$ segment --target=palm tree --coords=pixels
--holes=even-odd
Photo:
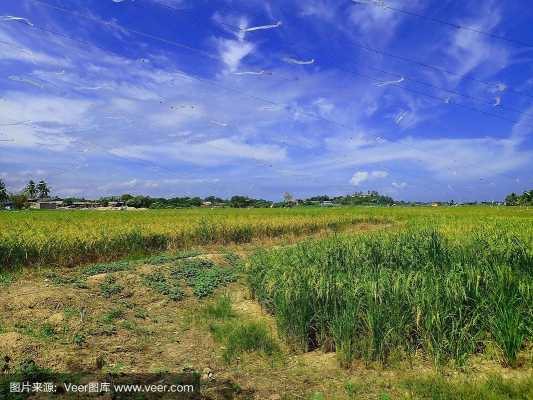
[[[34,181],[32,180],[30,180],[24,190],[24,194],[26,194],[29,199],[35,199],[37,195],[37,189]]]
[[[39,191],[39,198],[42,199],[48,198],[50,193],[50,190],[44,180],[42,180],[38,183],[37,188],[38,193]]]
[[[6,187],[4,182],[0,179],[0,203],[7,201],[9,197],[7,191]]]

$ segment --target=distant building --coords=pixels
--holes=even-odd
[[[333,207],[336,205],[331,201],[322,201],[320,204],[321,207]]]
[[[80,202],[74,202],[68,207],[71,208],[81,209],[94,208],[98,207],[101,205],[99,203],[88,201],[84,201]]]
[[[110,201],[109,203],[108,201],[108,206],[111,207],[123,207],[125,206],[125,202],[123,201]]]
[[[36,209],[47,210],[55,210],[57,207],[57,203],[54,201],[39,201],[34,203],[33,203],[31,207]]]

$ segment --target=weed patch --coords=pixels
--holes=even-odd
[[[262,322],[253,322],[242,320],[240,316],[234,311],[231,299],[228,292],[203,305],[193,317],[209,330],[215,340],[223,345],[223,350],[222,354],[224,361],[228,364],[232,362],[244,353],[256,352],[266,356],[271,356],[280,352],[279,346],[273,337],[271,332],[266,324]]]
[[[175,262],[179,260],[199,256],[200,252],[196,250],[184,250],[178,252],[174,254],[164,254],[151,256],[144,259],[141,261],[147,264],[154,265],[158,265],[169,264]]]
[[[116,261],[118,262],[95,264],[86,267],[82,269],[80,274],[83,276],[92,276],[101,274],[106,273],[111,273],[123,271],[130,269],[136,262],[130,261]]]
[[[60,275],[54,272],[49,272],[44,275],[48,279],[54,284],[59,286],[64,285],[71,285],[77,288],[82,289],[86,289],[88,288],[85,276],[70,276]]]
[[[188,285],[192,288],[193,292],[198,298],[202,298],[211,295],[217,288],[225,286],[237,279],[234,272],[229,269],[219,267],[209,260],[203,259],[196,259],[192,260],[187,260],[174,267],[170,274],[176,279],[184,279]]]
[[[116,320],[124,318],[125,314],[125,311],[121,308],[113,308],[108,312],[104,314],[101,318],[101,321],[106,324],[110,324],[116,321]]]
[[[124,287],[118,283],[116,277],[112,276],[106,276],[104,280],[101,282],[99,286],[101,294],[106,298],[109,298],[115,295],[119,294],[123,291]]]
[[[183,291],[179,285],[179,283],[174,280],[170,279],[161,272],[155,272],[148,275],[144,275],[142,278],[143,283],[147,286],[154,290],[158,293],[166,296],[175,301],[181,300],[184,296]]]

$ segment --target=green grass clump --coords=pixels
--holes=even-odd
[[[172,276],[178,279],[188,279],[196,277],[202,270],[206,270],[211,269],[215,267],[215,263],[209,259],[199,258],[188,260],[184,260],[180,262],[173,268],[171,272]]]
[[[56,334],[54,326],[49,323],[46,323],[42,325],[40,329],[40,333],[43,338],[51,338],[55,336]]]
[[[125,315],[125,311],[121,308],[117,307],[119,308],[114,308],[109,311],[103,315],[102,314],[101,321],[105,324],[110,324],[119,319],[123,319]]]
[[[73,335],[72,339],[72,343],[79,347],[81,347],[86,343],[87,337],[85,334],[81,333],[77,333]]]
[[[232,303],[229,294],[223,294],[216,299],[212,302],[206,304],[202,311],[202,315],[207,319],[224,320],[228,320],[235,317],[236,315],[232,307]]]
[[[116,277],[109,275],[111,276],[106,276],[104,280],[100,283],[99,287],[101,293],[104,297],[109,298],[113,296],[121,293],[124,289],[124,287],[118,283]]]
[[[207,270],[202,270],[193,278],[188,279],[188,283],[192,289],[194,294],[199,298],[202,298],[211,295],[217,288],[226,286],[230,283],[235,281],[236,278],[232,271],[220,268],[214,268]]]
[[[181,300],[184,296],[183,290],[180,287],[178,282],[172,280],[167,277],[162,273],[158,271],[147,275],[144,275],[142,279],[144,284],[159,293],[166,296],[175,301]]]
[[[56,337],[58,333],[55,327],[51,324],[46,322],[39,326],[36,322],[30,322],[16,321],[15,326],[16,330],[22,334],[33,337],[40,340],[48,341]]]
[[[21,275],[21,271],[20,269],[8,270],[4,270],[0,265],[0,288],[9,286],[15,282]]]
[[[228,293],[224,293],[213,300],[205,304],[194,314],[194,318],[203,326],[207,327],[216,341],[222,344],[222,355],[225,362],[229,364],[235,360],[244,353],[256,352],[266,356],[270,356],[280,353],[280,348],[273,336],[267,324],[262,322],[244,320],[233,308],[231,297]]]
[[[456,365],[464,365],[469,355],[482,351],[489,341],[499,349],[505,365],[516,365],[519,353],[531,339],[533,327],[533,254],[528,242],[506,231],[470,233],[460,241],[450,239],[434,229],[413,227],[401,232],[351,236],[336,236],[323,240],[309,240],[296,246],[260,252],[252,258],[248,267],[248,282],[255,296],[275,315],[279,328],[290,343],[303,350],[334,344],[340,363],[347,366],[356,358],[387,363],[392,354],[414,355],[421,352],[438,364],[453,360]]]
[[[257,322],[231,322],[233,323],[215,324],[210,325],[210,329],[215,339],[224,344],[223,358],[226,363],[230,363],[239,357],[243,353],[257,352],[269,356],[279,352],[279,346],[273,337],[271,332],[265,323]]]
[[[479,383],[471,380],[452,380],[439,376],[424,377],[405,380],[401,383],[408,391],[407,399],[432,400],[476,400],[480,399],[489,400],[527,400],[533,398],[533,378],[519,379],[505,379],[497,375],[490,375],[485,379],[481,379]]]

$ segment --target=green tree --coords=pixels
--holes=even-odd
[[[248,197],[242,196],[233,196],[230,200],[230,207],[235,208],[245,208],[250,206],[251,205],[251,201]]]
[[[49,198],[50,190],[48,186],[44,180],[41,180],[38,184],[37,186],[38,196],[41,199]]]
[[[505,204],[508,205],[516,205],[518,201],[518,197],[514,192],[510,194],[505,198]]]
[[[18,194],[10,196],[10,200],[13,204],[14,209],[22,209],[27,207],[28,203],[28,198],[26,194],[22,193],[23,194]]]
[[[34,181],[32,180],[30,180],[25,188],[23,192],[29,199],[35,199],[37,195],[37,189]]]
[[[0,202],[4,202],[8,200],[9,196],[4,182],[0,179]]]
[[[518,196],[518,201],[517,201],[519,205],[532,205],[533,203],[533,190],[529,190],[531,191],[525,191],[522,195]]]
[[[122,194],[124,195],[120,196],[120,200],[126,202],[129,200],[133,199],[134,197],[133,195],[129,194]]]

